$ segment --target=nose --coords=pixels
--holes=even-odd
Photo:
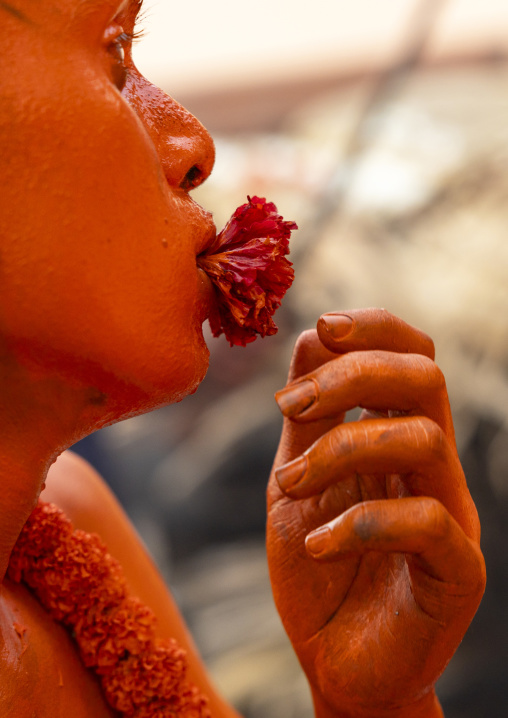
[[[122,93],[142,120],[151,137],[160,158],[165,176],[170,186],[188,191],[202,183],[211,173],[215,158],[215,147],[210,134],[192,114],[141,75],[136,69],[132,68]]]

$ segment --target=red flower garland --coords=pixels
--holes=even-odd
[[[128,595],[126,581],[119,563],[111,556],[99,536],[74,529],[61,510],[51,504],[39,502],[22,531],[10,557],[8,575],[11,580],[26,583],[52,617],[66,626],[75,638],[84,665],[94,670],[100,679],[106,700],[117,711],[130,718],[209,718],[208,701],[193,684],[186,681],[186,653],[175,641],[157,638],[155,634],[156,619],[152,611],[139,600]]]
[[[245,345],[255,339],[258,333],[263,336],[276,334],[277,328],[271,317],[281,303],[282,298],[294,279],[294,274],[291,263],[285,257],[289,252],[290,232],[298,227],[294,222],[283,220],[273,203],[267,203],[264,198],[248,197],[248,202],[237,209],[225,227],[218,235],[207,251],[198,257],[198,264],[208,275],[214,284],[217,303],[209,318],[211,329],[214,336],[224,333],[231,345]]]

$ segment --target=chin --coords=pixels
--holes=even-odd
[[[104,407],[106,411],[100,424],[105,425],[157,409],[170,404],[179,402],[187,396],[195,392],[207,373],[210,353],[200,328],[185,344],[180,343],[162,356],[148,352],[144,361],[136,366],[129,366],[129,379],[120,378],[118,373],[108,382],[109,386],[103,394],[105,398]]]
[[[209,363],[210,353],[200,328],[197,338],[190,347],[179,348],[177,361],[172,362],[168,375],[168,381],[163,383],[169,388],[169,393],[165,393],[163,403],[164,405],[181,401],[186,396],[195,392],[207,373]],[[161,387],[163,392],[165,387]]]
[[[206,374],[209,361],[209,353],[200,325],[170,340],[164,331],[157,340],[142,342],[120,342],[114,336],[110,337],[108,352],[67,352],[50,348],[45,342],[18,340],[12,350],[17,364],[27,381],[41,385],[54,394],[52,401],[62,403],[62,416],[69,415],[68,430],[70,434],[68,445],[99,429],[125,419],[148,412],[179,401],[196,390]],[[72,412],[66,411],[67,404],[73,408]]]

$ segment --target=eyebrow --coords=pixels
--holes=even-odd
[[[22,12],[10,4],[0,0],[0,8],[8,12],[16,18],[26,22],[30,22],[28,17]]]

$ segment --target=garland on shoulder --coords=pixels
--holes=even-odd
[[[104,544],[97,535],[74,529],[64,513],[54,505],[40,501],[21,532],[10,559],[8,576],[12,581],[26,583],[52,617],[67,627],[76,641],[82,661],[98,675],[107,702],[124,717],[132,718],[209,718],[208,700],[195,686],[186,680],[187,661],[185,651],[173,640],[159,639],[155,633],[155,614],[137,598],[129,596],[126,581],[119,563],[109,554]]]

